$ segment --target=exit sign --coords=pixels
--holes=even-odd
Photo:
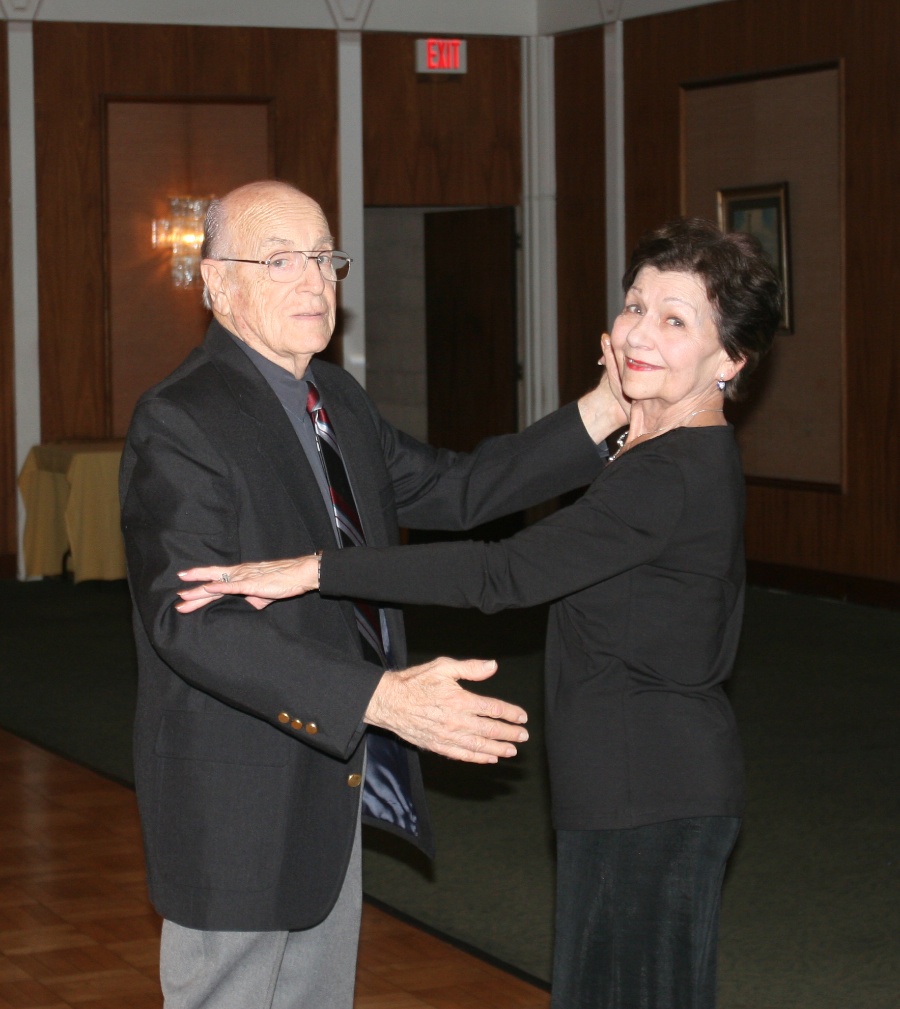
[[[416,40],[416,73],[440,73],[463,74],[467,72],[466,47],[466,41],[458,39],[430,38]]]

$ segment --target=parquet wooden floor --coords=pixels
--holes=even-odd
[[[157,970],[159,919],[147,901],[135,797],[130,790],[0,730],[0,1009],[162,1009]],[[548,994],[377,909],[365,905],[355,1009],[548,1009]]]

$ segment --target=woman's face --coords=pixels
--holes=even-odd
[[[641,269],[626,296],[624,308],[613,324],[611,336],[613,349],[622,379],[623,392],[633,401],[654,402],[663,410],[684,403],[686,409],[709,398],[718,377],[730,380],[743,365],[730,360],[720,342],[713,310],[701,281],[691,273],[677,271],[663,272],[649,266]]]

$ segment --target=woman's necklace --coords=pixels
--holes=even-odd
[[[724,410],[719,408],[704,408],[692,412],[672,424],[666,426],[662,426],[647,432],[642,433],[639,438],[649,438],[654,437],[680,426],[686,426],[692,419],[700,414],[707,412],[724,413]],[[617,448],[614,454],[610,456],[608,461],[611,462],[618,458],[624,448],[629,429],[626,429],[617,440]]]

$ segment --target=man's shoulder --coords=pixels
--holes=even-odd
[[[141,398],[141,402],[157,399],[165,399],[175,402],[195,403],[209,395],[210,391],[227,386],[229,372],[252,376],[255,370],[249,361],[222,331],[214,324],[210,328],[203,342],[192,350],[181,364],[167,376],[146,391]]]
[[[210,356],[202,345],[193,349],[184,361],[164,378],[150,388],[143,394],[142,399],[150,399],[162,397],[169,395],[177,395],[179,390],[209,377],[209,372],[213,370]]]
[[[342,366],[316,358],[313,362],[308,376],[318,385],[326,407],[337,405],[335,399],[340,400],[343,406],[352,410],[356,413],[371,416],[378,415],[377,408],[361,384]]]
[[[313,379],[321,384],[338,389],[345,393],[365,396],[365,391],[359,383],[343,366],[316,357],[311,364],[310,374]]]

